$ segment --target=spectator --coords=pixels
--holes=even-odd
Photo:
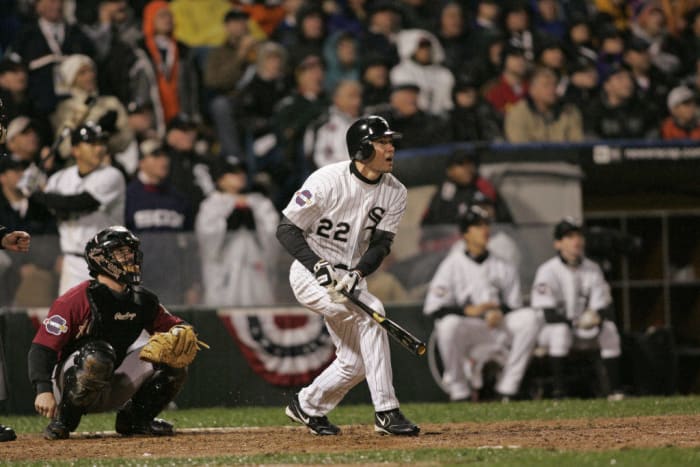
[[[328,15],[327,25],[329,34],[334,34],[341,31],[348,32],[356,37],[360,37],[365,30],[364,25],[366,19],[368,15],[368,7],[370,2],[366,0],[342,0],[340,1],[335,1],[333,7],[325,11]]]
[[[11,123],[7,127],[6,142],[6,146],[12,158],[23,163],[26,167],[31,163],[37,161],[40,157],[41,144],[38,133],[31,119],[25,116],[19,116],[9,122]],[[48,154],[45,149],[41,156]]]
[[[623,54],[625,49],[625,42],[622,33],[608,25],[600,34],[599,39],[600,44],[598,52],[598,72],[601,77],[609,75],[611,69],[617,67],[622,61]]]
[[[273,118],[273,124],[275,128],[278,142],[278,147],[281,151],[281,163],[274,167],[273,179],[280,191],[272,196],[277,207],[281,208],[286,204],[293,193],[308,175],[311,169],[310,161],[306,159],[303,149],[303,139],[308,125],[317,119],[328,106],[327,100],[323,91],[324,70],[323,63],[318,55],[308,55],[295,69],[296,88],[293,92],[278,103]]]
[[[480,192],[488,199],[495,203],[500,199],[493,184],[479,174],[480,159],[476,153],[463,150],[456,150],[449,156],[445,170],[445,178],[438,187],[430,202],[421,222],[421,226],[438,225],[455,225],[459,217],[464,215],[468,207],[473,203],[476,193]],[[497,216],[496,221],[502,221]]]
[[[527,97],[514,104],[505,117],[504,127],[506,139],[512,143],[543,142],[577,142],[583,140],[583,127],[581,113],[572,105],[561,102],[557,94],[557,75],[551,70],[547,68],[539,68],[532,75]]]
[[[680,39],[681,49],[680,54],[682,70],[683,75],[692,74],[696,72],[695,65],[700,56],[700,5],[687,13],[686,20],[686,25],[682,32]]]
[[[629,27],[629,19],[631,18],[633,11],[633,2],[622,0],[595,0],[595,11],[597,11],[600,17],[604,15],[612,21],[612,25],[619,31],[627,31]]]
[[[24,64],[5,58],[0,63],[0,98],[4,105],[4,114],[7,119],[11,120],[21,115],[27,116],[35,120],[40,116],[40,112],[36,109],[35,102],[27,93],[28,85],[28,71]]]
[[[171,163],[170,159],[158,140],[145,140],[140,146],[139,169],[136,176],[127,186],[126,197],[125,222],[129,229],[139,234],[143,248],[151,253],[144,258],[143,271],[143,280],[148,282],[159,294],[163,303],[172,304],[192,304],[200,302],[200,274],[197,265],[197,249],[192,238],[179,233],[193,230],[194,218],[190,201],[183,194],[176,192],[168,179]],[[163,271],[171,271],[171,274],[163,274]]]
[[[209,162],[195,151],[195,144],[198,134],[196,124],[186,114],[179,114],[171,120],[165,139],[165,150],[170,158],[170,169],[168,180],[176,192],[186,194],[191,202],[195,213],[204,197],[215,189],[209,170]]]
[[[397,148],[404,149],[423,147],[441,143],[449,140],[449,127],[445,118],[422,111],[418,106],[420,89],[416,84],[406,83],[393,86],[388,109],[379,112],[389,123],[390,128],[402,134],[402,138],[395,143]]]
[[[304,0],[282,0],[280,5],[282,12],[282,16],[276,27],[270,36],[270,39],[279,44],[286,49],[295,39],[297,33],[298,23],[298,14],[300,10],[304,5]]]
[[[597,69],[595,62],[588,59],[581,55],[576,61],[570,64],[569,69],[570,72],[563,98],[565,102],[571,104],[578,109],[584,109],[593,100],[599,95],[598,83],[599,79]]]
[[[63,293],[80,282],[89,278],[88,268],[83,255],[84,245],[98,232],[104,228],[114,225],[121,225],[124,221],[125,185],[123,176],[115,167],[103,164],[106,153],[106,136],[99,127],[90,122],[78,127],[71,132],[72,155],[75,159],[75,165],[68,167],[57,172],[50,177],[44,191],[31,192],[37,187],[36,183],[30,183],[29,176],[25,179],[28,183],[21,188],[25,196],[31,194],[31,199],[44,205],[55,214],[58,221],[61,249],[63,255],[59,294]]]
[[[391,1],[380,0],[373,3],[368,13],[367,24],[367,32],[361,40],[359,49],[365,54],[365,58],[376,57],[381,57],[388,62],[389,68],[399,63],[399,55],[395,44],[397,34],[402,30],[403,24],[403,14],[400,8]]]
[[[510,107],[521,99],[526,96],[528,85],[526,78],[528,68],[528,64],[521,49],[512,47],[505,47],[502,53],[501,64],[502,71],[497,82],[488,86],[485,91],[485,97],[500,114],[505,114]]]
[[[566,23],[563,19],[563,13],[560,9],[560,3],[556,0],[537,0],[534,2],[535,6],[534,22],[535,30],[541,35],[558,40],[562,40],[565,36],[566,32]]]
[[[277,251],[275,233],[279,215],[269,199],[260,193],[251,193],[244,191],[247,184],[244,164],[234,157],[229,156],[216,161],[214,174],[218,188],[203,201],[196,219],[196,232],[200,247],[204,288],[204,303],[211,306],[236,306],[269,305],[274,301],[274,289],[271,277],[273,260]]]
[[[361,71],[361,81],[363,92],[362,101],[363,107],[368,114],[374,113],[371,109],[379,106],[388,104],[391,92],[391,87],[389,77],[389,67],[387,61],[380,57],[374,57],[364,61]]]
[[[186,45],[174,39],[174,26],[173,17],[167,1],[161,0],[154,0],[146,5],[143,14],[143,28],[144,38],[141,47],[147,54],[151,62],[155,74],[160,104],[166,124],[179,113],[184,113],[193,118],[198,119],[200,114],[199,107],[199,88],[198,69],[194,56]]]
[[[333,103],[316,123],[309,128],[307,137],[305,152],[313,158],[314,165],[318,168],[336,162],[347,161],[349,157],[345,140],[346,133],[351,124],[360,117],[362,89],[359,82],[351,80],[343,80],[337,86],[333,94]]]
[[[207,57],[203,83],[215,94],[210,103],[210,112],[222,154],[235,154],[241,156],[243,152],[237,120],[232,99],[237,93],[240,80],[250,63],[249,58],[257,41],[250,33],[248,27],[248,14],[242,10],[234,9],[228,12],[223,19],[226,31],[226,43],[210,51]]]
[[[499,35],[492,35],[485,43],[483,49],[473,56],[474,58],[461,65],[455,76],[457,80],[468,76],[473,78],[478,87],[487,90],[492,82],[496,82],[501,74],[504,45],[504,38]]]
[[[240,8],[247,12],[250,16],[251,20],[260,28],[266,37],[270,37],[277,28],[284,18],[285,14],[285,10],[280,3],[294,3],[301,4],[300,0],[292,0],[292,2],[281,2],[278,0],[263,0],[252,2],[241,2]]]
[[[34,200],[24,197],[17,187],[26,165],[8,155],[2,155],[0,159],[0,224],[12,230],[22,230],[32,234],[56,233],[55,219],[45,207]]]
[[[666,25],[667,23],[665,14],[662,8],[654,1],[650,1],[641,7],[631,26],[631,30],[633,37],[641,38],[650,44],[649,50],[651,62],[666,74],[674,74],[680,71],[680,45],[674,37],[669,34]]]
[[[310,55],[323,56],[323,45],[326,38],[325,17],[323,11],[320,7],[313,5],[304,5],[297,11],[296,25],[288,39],[283,39],[281,42],[288,52],[291,66],[297,66],[306,57]]]
[[[404,28],[409,29],[414,29],[433,30],[436,24],[439,20],[441,7],[440,2],[436,2],[431,0],[402,0],[398,3],[405,19]]]
[[[670,114],[663,122],[661,128],[661,137],[665,140],[674,140],[683,139],[700,140],[700,121],[698,117],[697,107],[694,93],[688,87],[680,86],[675,88],[669,93],[667,101],[668,109]]]
[[[359,54],[357,48],[357,41],[352,34],[345,32],[341,32],[330,36],[326,41],[323,50],[326,68],[324,87],[325,91],[329,93],[334,91],[340,81],[345,80],[358,80],[360,71],[359,62]]]
[[[95,59],[98,64],[106,63],[105,59],[111,55],[111,50],[117,42],[131,48],[137,47],[139,42],[142,38],[142,32],[133,20],[133,16],[129,10],[129,6],[127,0],[92,0],[96,7],[96,16],[95,20],[81,26],[83,32],[95,46],[96,50]]]
[[[127,125],[133,135],[129,144],[124,150],[113,155],[113,159],[123,168],[129,180],[134,176],[138,168],[140,155],[139,148],[139,144],[148,139],[159,139],[158,132],[154,126],[155,122],[153,108],[147,103],[130,102],[126,108],[127,116]]]
[[[484,57],[484,51],[487,51],[494,38],[502,36],[499,27],[500,11],[500,3],[495,0],[478,0],[476,8],[475,18],[472,25],[472,29],[469,35],[470,51],[469,55],[473,57]]]
[[[53,112],[57,103],[55,84],[55,68],[63,59],[63,55],[79,54],[94,55],[94,47],[90,41],[77,26],[66,23],[62,15],[63,0],[37,0],[35,7],[38,18],[25,26],[19,33],[10,49],[11,53],[10,57],[14,57],[28,65],[29,72],[28,83],[28,93],[35,102],[38,110],[47,114]]]
[[[501,118],[488,101],[480,95],[475,82],[468,77],[458,81],[453,89],[453,97],[454,107],[450,112],[449,120],[451,127],[451,141],[495,141],[503,139]]]
[[[554,247],[557,254],[538,267],[531,293],[531,306],[542,311],[546,323],[539,334],[538,345],[547,349],[553,377],[553,398],[564,398],[568,393],[564,376],[567,357],[575,342],[595,341],[599,345],[609,389],[609,399],[621,399],[620,362],[621,349],[619,333],[615,324],[610,289],[599,266],[584,256],[585,241],[582,226],[575,220],[566,217],[556,225],[554,231]]]
[[[538,48],[541,36],[533,32],[531,21],[531,12],[525,0],[511,0],[505,3],[502,16],[502,28],[505,35],[506,44],[512,47],[522,50],[524,56],[529,63],[533,62],[535,58],[535,53]]]
[[[657,115],[650,111],[648,104],[637,97],[634,92],[634,84],[629,70],[623,66],[618,64],[610,69],[607,76],[602,80],[602,90],[598,98],[591,102],[584,111],[584,126],[586,134],[593,138],[610,139],[633,139],[652,138],[658,134],[659,119]]]
[[[443,64],[454,74],[470,56],[470,42],[469,35],[465,26],[465,17],[463,9],[460,3],[454,0],[450,0],[444,4],[440,12],[438,28],[436,32],[437,37],[444,51],[445,57]]]
[[[259,172],[269,170],[269,166],[277,163],[274,147],[276,143],[272,121],[275,105],[288,94],[287,75],[285,74],[287,57],[286,52],[279,44],[271,41],[260,44],[257,48],[255,70],[251,79],[243,85],[235,100],[235,108],[237,109],[246,144],[246,154],[248,158],[248,165],[249,175],[253,180]]]
[[[435,36],[425,30],[402,30],[397,37],[397,46],[401,59],[400,63],[391,69],[390,78],[392,84],[397,85],[408,83],[417,84],[420,89],[418,105],[422,111],[437,115],[445,115],[453,106],[451,94],[454,83],[454,77],[450,71],[441,64],[444,59],[444,51]]]
[[[537,52],[535,63],[536,66],[544,67],[554,71],[560,83],[566,83],[568,71],[567,66],[567,58],[563,46],[559,41],[547,39],[545,39],[540,42],[540,47]]]
[[[590,23],[585,17],[576,17],[570,21],[566,37],[564,40],[564,46],[570,60],[575,63],[582,57],[590,61],[597,62],[598,54],[594,42],[594,38]]]
[[[628,42],[627,46],[623,55],[623,63],[628,66],[635,84],[636,92],[639,98],[649,104],[652,112],[656,113],[660,117],[665,116],[666,101],[666,97],[673,87],[671,80],[666,73],[665,73],[652,63],[649,48],[650,44],[643,39],[636,37],[632,37]]]
[[[97,86],[95,63],[88,57],[84,55],[71,55],[64,60],[59,69],[60,75],[67,91],[68,97],[60,102],[52,118],[52,124],[59,138],[64,129],[72,129],[86,121],[98,122],[101,127],[109,136],[107,148],[109,154],[114,154],[125,150],[134,137],[128,124],[128,119],[126,110],[119,100],[113,96],[100,95]],[[64,145],[60,146],[60,153],[63,158],[68,158],[70,151],[70,144],[66,140]]]

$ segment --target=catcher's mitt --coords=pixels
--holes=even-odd
[[[210,348],[207,344],[197,339],[197,336],[192,326],[186,325],[175,325],[167,332],[156,333],[151,336],[148,342],[142,349],[140,353],[140,359],[155,363],[161,363],[176,368],[182,368],[188,366],[194,359],[198,351],[202,348]]]

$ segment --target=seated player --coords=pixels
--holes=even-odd
[[[158,436],[175,434],[171,424],[155,417],[178,393],[185,382],[187,366],[196,354],[198,341],[191,327],[165,309],[155,294],[140,286],[142,253],[139,239],[123,226],[113,226],[99,232],[85,245],[85,256],[92,279],[78,284],[56,299],[34,339],[29,352],[29,377],[36,390],[35,408],[38,413],[52,419],[44,431],[44,437],[49,440],[66,439],[77,428],[83,414],[117,409],[116,432],[123,435],[143,434]],[[155,335],[147,342],[138,338],[144,330]],[[154,358],[152,350],[165,358]],[[191,349],[180,353],[179,348]],[[153,349],[160,342],[161,349]]]

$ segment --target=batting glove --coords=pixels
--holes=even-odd
[[[324,287],[331,287],[336,284],[337,278],[337,273],[332,265],[328,261],[321,259],[315,264],[313,268],[315,277],[318,284]]]
[[[356,287],[362,278],[360,274],[357,270],[354,270],[349,272],[336,284],[335,289],[337,292],[341,292],[343,289],[349,293],[353,293]]]

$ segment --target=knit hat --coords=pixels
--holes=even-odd
[[[91,58],[85,55],[79,54],[69,55],[62,63],[59,68],[59,71],[62,83],[66,91],[73,87],[77,74],[82,67],[88,65],[95,69],[95,64]]]

